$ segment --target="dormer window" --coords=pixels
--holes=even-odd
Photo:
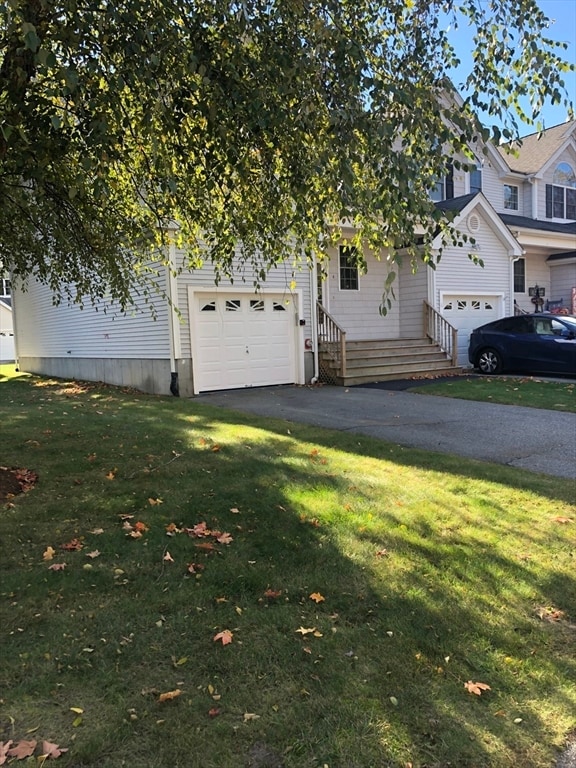
[[[559,219],[576,220],[576,175],[571,165],[565,162],[561,162],[556,168],[553,177],[553,184],[546,184],[546,218]]]

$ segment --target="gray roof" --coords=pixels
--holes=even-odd
[[[572,222],[564,224],[545,220],[537,220],[522,216],[518,216],[511,214],[498,214],[503,222],[511,229],[518,228],[523,228],[534,229],[542,231],[570,234],[576,235],[576,222]]]
[[[458,212],[462,211],[477,194],[480,194],[477,192],[440,201],[435,204],[438,209],[445,211],[454,211]]]
[[[538,172],[567,140],[576,123],[572,120],[547,129],[540,133],[534,133],[522,138],[521,143],[517,142],[508,143],[497,147],[499,153],[512,171],[529,174]]]
[[[560,253],[550,255],[547,259],[547,261],[557,261],[576,258],[576,250],[568,252]]]

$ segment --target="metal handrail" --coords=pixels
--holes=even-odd
[[[424,334],[434,342],[439,345],[442,349],[451,359],[452,367],[457,365],[458,352],[457,345],[457,329],[448,321],[431,305],[426,301],[424,301]]]
[[[317,310],[317,321],[318,337],[319,343],[323,351],[327,353],[337,368],[337,372],[340,377],[346,376],[346,332],[322,305],[318,300],[316,304]]]

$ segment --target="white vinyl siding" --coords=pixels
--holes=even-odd
[[[524,293],[518,293],[514,294],[514,298],[519,308],[528,312],[534,312],[535,306],[531,301],[528,289],[537,285],[545,290],[544,300],[551,298],[550,295],[550,274],[548,265],[540,254],[534,254],[527,251],[524,257],[525,261],[525,270],[526,280]]]
[[[501,309],[503,315],[512,311],[511,282],[512,269],[508,249],[508,244],[504,243],[491,227],[484,214],[476,208],[472,215],[478,216],[481,222],[479,231],[475,232],[474,236],[478,248],[477,255],[483,262],[484,266],[475,265],[468,257],[466,248],[448,247],[443,251],[442,258],[434,274],[435,293],[434,300],[436,306],[440,308],[442,295],[459,295],[463,292],[487,296],[499,295],[506,297]],[[466,222],[462,222],[461,229],[466,232]]]
[[[379,310],[383,295],[386,278],[388,274],[388,267],[384,253],[380,261],[367,255],[367,273],[359,276],[359,289],[355,291],[341,291],[339,287],[340,276],[339,271],[339,249],[332,249],[329,253],[329,261],[326,267],[328,275],[323,287],[325,307],[345,331],[347,340],[364,340],[397,338],[399,334],[399,312],[398,301],[393,301],[391,309],[386,316],[382,316]],[[396,280],[393,286],[398,297],[398,286]],[[398,271],[395,265],[394,271]]]
[[[418,266],[417,272],[413,273],[409,260],[405,259],[399,271],[399,282],[398,286],[400,317],[400,338],[422,338],[424,333],[424,315],[423,311],[424,301],[428,299],[428,279],[430,275],[430,268],[421,262]]]
[[[550,291],[546,298],[555,301],[562,299],[564,308],[567,308],[569,312],[572,312],[571,301],[572,303],[572,289],[576,287],[576,257],[568,261],[548,262],[550,269]]]
[[[483,187],[483,193],[493,207],[497,212],[502,213],[522,216],[527,215],[526,211],[530,211],[529,202],[531,191],[530,185],[515,177],[501,176],[491,163],[486,162],[483,167],[482,181]],[[504,184],[518,187],[518,209],[516,210],[506,208],[504,204]]]
[[[271,270],[262,285],[264,291],[277,293],[288,298],[292,297],[291,282],[294,281],[296,285],[295,290],[299,292],[299,319],[305,320],[301,330],[305,338],[312,338],[312,327],[313,317],[311,303],[311,272],[306,264],[295,272],[289,264],[281,263]],[[181,357],[190,359],[192,355],[191,340],[191,324],[188,297],[188,288],[215,288],[215,273],[211,265],[205,265],[202,269],[191,271],[184,270],[178,277],[177,305],[181,315],[177,324],[180,336]],[[254,282],[254,272],[250,269],[239,269],[234,283],[227,279],[222,279],[217,287],[223,291],[234,291],[235,287],[242,287],[243,292],[251,292],[257,298],[256,290],[251,288]],[[176,266],[182,266],[185,256],[182,251],[176,250]]]
[[[62,303],[54,307],[50,290],[34,280],[30,280],[26,291],[16,290],[14,299],[15,324],[18,330],[18,356],[25,358],[49,358],[166,359],[170,358],[169,313],[167,302],[159,296],[153,300],[157,318],[152,317],[150,308],[141,299],[134,308],[123,313],[117,305],[100,304],[97,309],[88,303],[84,308],[75,304]]]

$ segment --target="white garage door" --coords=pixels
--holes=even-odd
[[[281,294],[266,294],[210,293],[198,292],[193,295],[194,318],[192,329],[194,381],[195,392],[292,383],[297,382],[295,346],[296,317],[294,299]]]
[[[470,333],[477,327],[502,317],[502,297],[498,295],[468,295],[448,294],[443,296],[441,313],[458,331],[458,365],[463,366],[469,365],[468,358],[468,346]]]
[[[15,358],[14,334],[10,331],[0,331],[0,362],[13,362]]]

